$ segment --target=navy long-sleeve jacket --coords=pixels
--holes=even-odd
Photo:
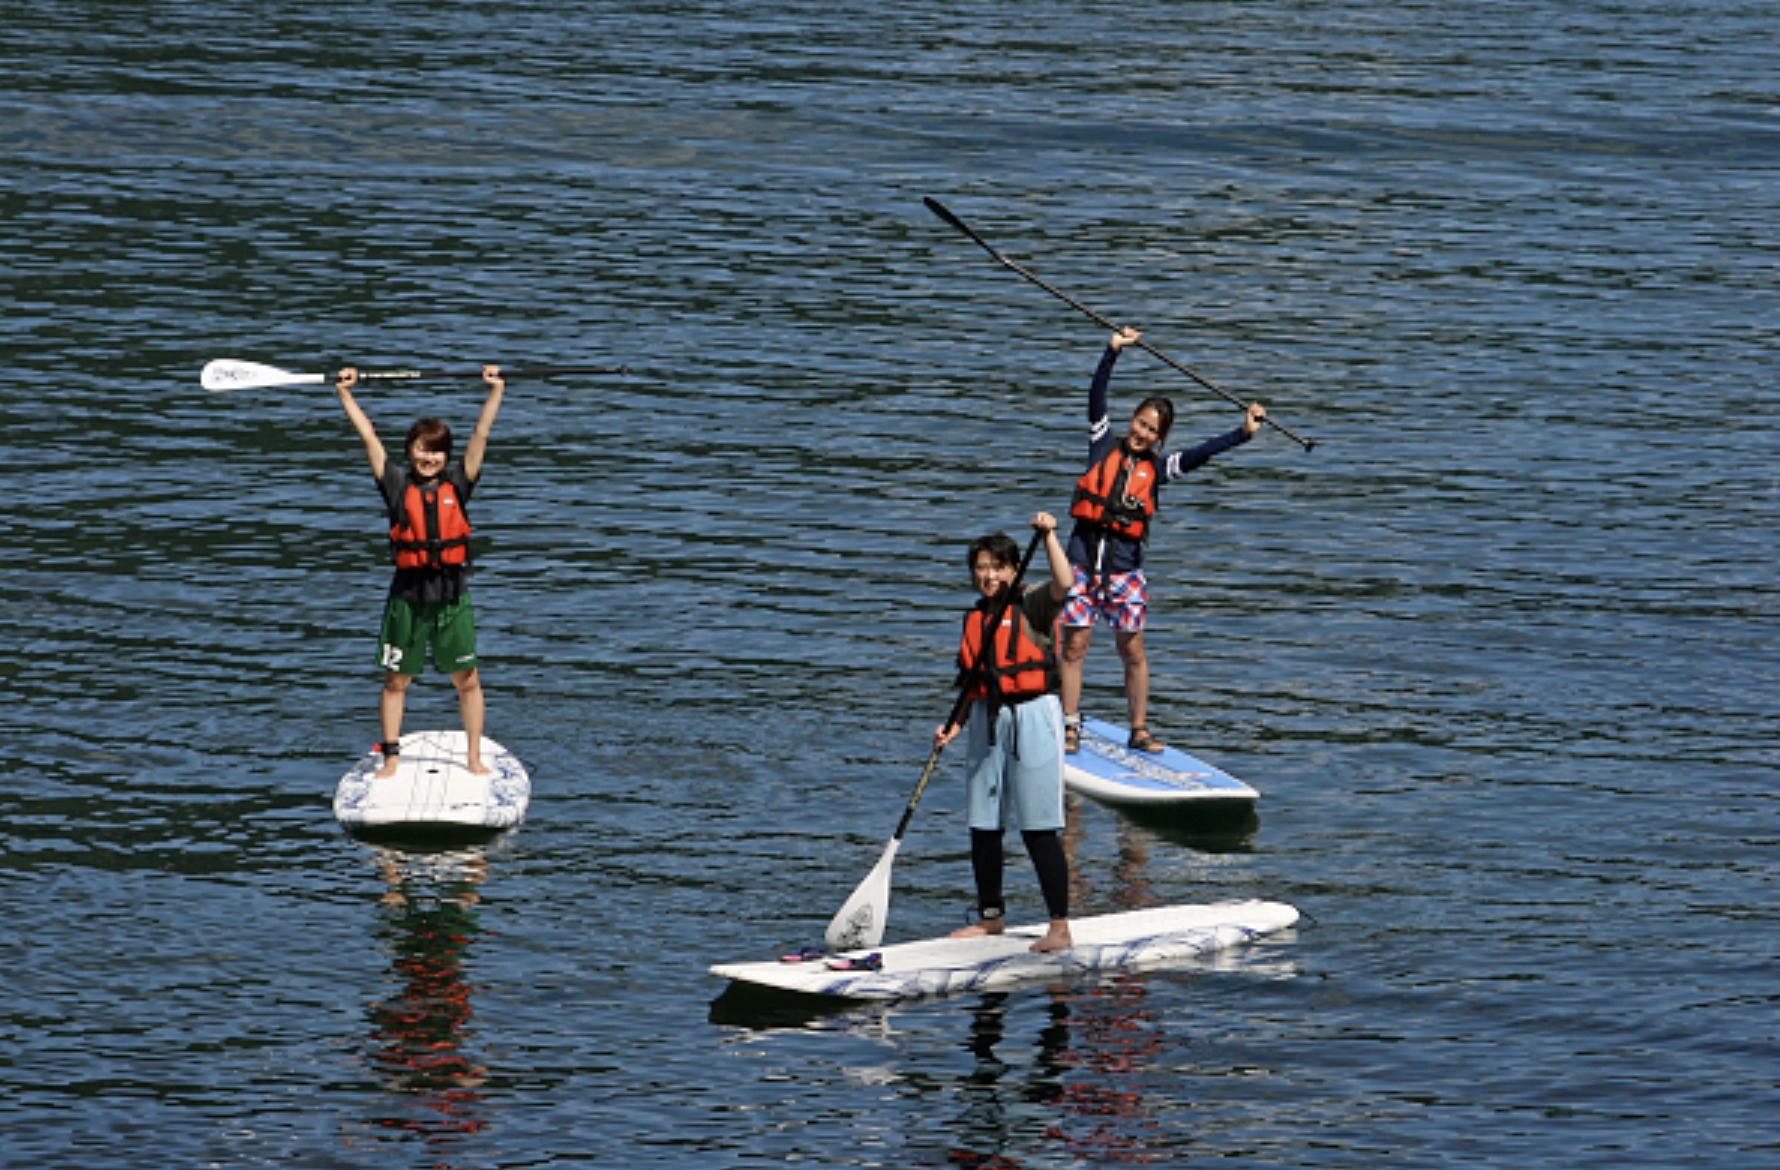
[[[1142,568],[1147,541],[1129,540],[1078,519],[1068,540],[1067,553],[1071,564],[1097,574],[1128,573]],[[1123,438],[1113,432],[1108,415],[1108,394],[1112,372],[1120,351],[1107,346],[1089,388],[1088,414],[1090,443],[1086,468],[1097,465]],[[1204,442],[1189,450],[1162,454],[1158,457],[1157,503],[1160,510],[1160,488],[1198,468],[1217,455],[1250,440],[1240,425],[1237,429]]]

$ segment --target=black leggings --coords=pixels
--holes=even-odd
[[[1066,919],[1069,914],[1069,876],[1067,860],[1058,830],[1022,831],[1022,837],[1037,874],[1049,917],[1053,919]],[[1004,908],[1003,883],[1004,857],[1002,830],[971,829],[972,863],[977,885],[979,909]]]

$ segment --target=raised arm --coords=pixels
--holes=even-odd
[[[1168,454],[1163,460],[1160,482],[1166,484],[1201,466],[1215,456],[1251,440],[1266,417],[1264,404],[1256,402],[1248,406],[1243,424],[1230,432],[1206,441],[1187,451]]]
[[[464,453],[462,466],[467,479],[473,482],[479,478],[481,465],[485,456],[488,441],[504,392],[504,380],[500,375],[500,368],[495,365],[484,365],[482,376],[490,388],[489,393]]]
[[[1031,523],[1034,529],[1045,533],[1045,549],[1051,573],[1051,579],[1048,586],[1053,600],[1060,602],[1066,599],[1074,583],[1074,571],[1066,552],[1057,534],[1057,520],[1050,513],[1038,512]]]
[[[362,442],[374,477],[381,482],[387,462],[386,451],[367,415],[357,402],[351,391],[358,381],[358,370],[349,367],[339,371],[335,384],[339,399],[349,419]]]
[[[1136,342],[1142,336],[1137,330],[1125,328],[1113,334],[1097,368],[1090,386],[1088,409],[1090,444],[1097,442],[1107,434],[1110,427],[1108,405],[1110,381],[1114,366],[1122,349]]]

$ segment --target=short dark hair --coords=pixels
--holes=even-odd
[[[452,454],[452,437],[449,427],[439,419],[430,417],[422,417],[413,424],[408,433],[404,451],[410,454],[417,443],[429,450],[443,453],[448,462]]]
[[[988,552],[995,563],[1003,566],[1018,565],[1021,555],[1020,546],[1013,538],[1002,532],[997,531],[980,537],[972,542],[967,555],[967,568],[974,571],[976,561],[980,552]]]

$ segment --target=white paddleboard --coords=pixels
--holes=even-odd
[[[1171,746],[1154,755],[1127,748],[1128,730],[1094,718],[1083,718],[1080,752],[1065,755],[1064,774],[1066,789],[1110,806],[1158,810],[1170,806],[1213,807],[1221,808],[1252,807],[1259,795],[1255,789],[1217,768]]]
[[[1070,920],[1074,946],[1065,951],[1036,954],[1028,949],[1047,929],[1046,923],[1010,928],[1003,935],[963,939],[937,938],[790,962],[780,960],[712,965],[710,972],[737,985],[818,996],[865,1000],[899,1000],[996,989],[1037,982],[1072,981],[1104,972],[1147,970],[1179,964],[1289,927],[1299,919],[1297,909],[1280,902],[1251,901],[1220,904],[1167,906]],[[829,963],[856,960],[876,953],[880,967],[873,969],[836,970]]]
[[[476,775],[468,769],[466,733],[459,731],[418,731],[402,736],[399,768],[391,778],[377,778],[383,757],[373,750],[340,779],[334,801],[335,816],[347,829],[400,829],[429,828],[504,829],[518,823],[524,816],[530,797],[530,779],[519,758],[486,736],[481,739],[482,763],[492,770],[489,775]]]

